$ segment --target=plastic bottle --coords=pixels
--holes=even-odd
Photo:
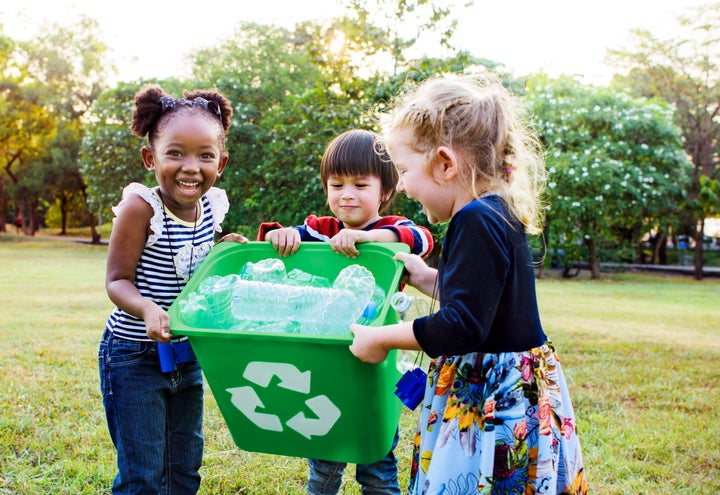
[[[390,305],[396,312],[400,321],[411,321],[417,318],[428,315],[430,311],[429,304],[424,298],[411,295],[401,291],[400,291],[393,294],[390,299]]]
[[[332,283],[328,278],[306,272],[296,268],[290,271],[287,275],[287,283],[293,285],[303,285],[317,287],[331,287]]]
[[[330,297],[330,289],[307,286],[299,286],[249,280],[240,280],[235,285],[234,298],[232,309],[233,316],[238,320],[250,320],[267,322],[288,320],[302,322],[315,320],[323,312],[326,300]]]
[[[342,334],[349,333],[349,325],[360,318],[365,308],[372,299],[376,285],[374,277],[368,268],[355,264],[342,269],[334,281],[332,286],[333,292],[328,303],[322,315],[322,333],[335,334]]]
[[[323,334],[327,335],[348,333],[350,324],[357,318],[366,302],[359,302],[355,294],[349,290],[340,288],[322,288],[307,286],[300,286],[241,280],[236,285],[232,313],[235,320],[246,320],[264,323],[258,326],[259,332],[267,327],[266,323],[290,322],[299,324],[282,327],[286,333]],[[277,329],[278,325],[271,327]]]
[[[396,385],[395,395],[402,401],[405,406],[412,410],[416,408],[422,400],[426,383],[427,375],[418,365],[422,360],[423,352],[403,350],[398,356],[397,367],[403,375]],[[396,312],[400,321],[412,321],[417,318],[427,315],[430,311],[429,303],[423,298],[410,295],[401,291],[392,295],[390,299],[391,306]]]
[[[248,331],[317,334],[349,334],[349,326],[360,317],[367,306],[371,306],[374,320],[385,297],[384,292],[375,283],[374,277],[370,271],[360,265],[350,265],[340,272],[330,287],[328,279],[296,270],[291,271],[292,277],[285,273],[285,266],[281,260],[269,259],[254,263],[246,262],[241,274],[208,277],[199,284],[198,289],[180,303],[181,316],[186,323],[201,328],[234,329]]]
[[[241,271],[241,277],[246,280],[251,280],[276,283],[282,283],[286,280],[288,275],[283,261],[276,258],[268,258],[254,263],[252,262],[246,262]]]
[[[207,301],[204,296],[196,292],[192,292],[188,294],[188,298],[179,301],[180,315],[183,321],[192,327],[201,328],[205,327],[205,321],[204,316],[208,310]]]
[[[234,298],[235,286],[241,279],[239,275],[233,274],[215,279],[213,283],[204,287],[200,287],[200,293],[206,298],[208,309],[206,318],[208,321],[207,328],[212,328],[227,329],[236,323],[232,313],[232,307]]]
[[[234,297],[235,283],[241,279],[238,274],[224,276],[211,276],[201,282],[196,291],[189,293],[187,299],[179,301],[180,313],[181,317],[187,324],[197,328],[231,329],[236,322],[232,315],[232,304]]]
[[[396,312],[399,321],[412,321],[417,318],[428,315],[430,310],[429,303],[424,298],[411,295],[401,291],[393,294],[390,298],[390,305]],[[411,370],[417,367],[418,363],[422,361],[422,352],[403,350],[398,357],[397,366],[402,373]]]

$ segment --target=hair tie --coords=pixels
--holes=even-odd
[[[201,97],[197,97],[191,100],[176,98],[165,95],[160,97],[158,101],[161,106],[161,113],[163,114],[168,111],[174,110],[179,105],[194,107],[200,107],[214,114],[222,120],[222,113],[219,104],[215,101],[210,101]]]

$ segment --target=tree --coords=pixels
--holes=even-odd
[[[110,68],[102,59],[107,47],[96,37],[97,22],[83,16],[70,28],[56,25],[46,27],[41,35],[18,45],[12,57],[13,64],[20,69],[10,73],[19,74],[21,78],[9,95],[20,99],[22,103],[36,105],[46,118],[36,120],[45,132],[36,132],[22,120],[20,127],[12,136],[13,142],[6,152],[11,158],[7,162],[5,170],[15,186],[16,202],[29,203],[32,223],[31,234],[37,229],[38,207],[43,194],[55,194],[55,198],[62,203],[70,196],[81,193],[83,188],[78,171],[78,156],[81,119],[104,88],[104,81]],[[37,184],[37,172],[55,178],[51,187],[41,187],[48,184]],[[61,169],[66,180],[56,180]],[[73,190],[63,189],[60,184]],[[28,174],[31,168],[35,174]]]
[[[348,0],[348,9],[353,12],[363,41],[368,39],[367,33],[378,33],[372,37],[374,50],[388,53],[392,65],[391,74],[396,75],[405,68],[408,55],[420,40],[435,36],[436,44],[453,52],[452,40],[457,24],[457,18],[450,14],[456,7],[454,1],[420,0]],[[466,7],[472,5],[474,1],[470,0],[463,3]]]
[[[673,123],[672,110],[663,102],[635,98],[615,88],[601,88],[583,85],[567,77],[552,81],[541,77],[531,81],[526,98],[536,120],[539,135],[547,150],[548,179],[547,192],[548,246],[552,249],[576,249],[580,246],[586,247],[592,278],[600,278],[598,247],[604,240],[614,239],[618,246],[626,239],[638,246],[642,235],[652,231],[660,231],[683,199],[683,189],[689,180],[690,168],[682,148],[679,129]]]
[[[239,26],[234,36],[222,44],[196,51],[193,75],[199,82],[216,86],[235,103],[235,117],[229,136],[231,162],[220,183],[228,192],[231,203],[240,205],[227,215],[227,224],[235,227],[247,225],[254,226],[260,221],[270,218],[286,223],[299,223],[308,212],[327,213],[322,186],[319,181],[319,165],[324,148],[334,136],[352,127],[376,128],[372,115],[378,103],[391,98],[387,88],[398,86],[402,76],[397,75],[397,79],[388,76],[387,54],[398,45],[385,28],[370,21],[370,14],[352,1],[357,15],[344,17],[325,23],[309,21],[298,24],[293,30],[247,23]],[[382,2],[406,13],[421,5],[432,6],[435,2]],[[416,42],[414,38],[401,46],[406,49]],[[468,63],[473,57],[463,54]],[[441,15],[449,20],[449,11]]]
[[[55,134],[56,119],[44,105],[45,93],[43,86],[31,77],[23,50],[10,38],[0,35],[0,57],[3,62],[2,79],[0,85],[0,162],[2,169],[0,177],[0,231],[6,231],[6,211],[8,204],[8,195],[15,196],[14,202],[17,210],[26,213],[22,199],[24,196],[16,194],[24,165],[43,154],[48,144]],[[27,215],[23,214],[24,229],[28,226]]]
[[[314,45],[315,52],[308,50],[308,25],[294,32],[281,27],[244,23],[239,25],[234,35],[223,43],[195,52],[193,72],[197,86],[214,86],[229,98],[234,107],[234,115],[227,139],[230,161],[218,184],[227,191],[230,202],[236,206],[226,215],[225,227],[235,230],[255,229],[260,221],[270,219],[286,222],[291,211],[302,212],[313,205],[307,203],[323,192],[304,197],[288,190],[285,183],[298,187],[312,182],[316,175],[310,164],[318,158],[317,148],[325,143],[311,138],[321,130],[327,110],[321,111],[304,96],[324,87],[327,92],[332,86],[322,71],[324,52]],[[250,238],[255,232],[245,232]]]
[[[701,193],[701,178],[705,176],[711,180],[718,180],[720,176],[718,162],[720,137],[720,2],[688,10],[688,14],[677,17],[683,34],[673,38],[663,40],[655,37],[647,30],[633,30],[632,48],[623,51],[613,50],[608,52],[608,59],[619,67],[627,70],[627,74],[615,76],[615,81],[628,87],[640,95],[661,97],[676,107],[675,119],[683,134],[685,149],[692,159],[693,168],[692,179],[689,185],[687,209],[693,219],[692,229],[695,241],[694,271],[696,279],[702,279],[702,243],[705,217],[710,206],[703,203],[704,197]]]
[[[385,32],[357,18],[344,17],[327,22],[305,21],[291,29],[248,23],[239,24],[234,34],[222,43],[199,49],[192,56],[192,81],[187,82],[186,87],[216,88],[229,98],[234,108],[233,122],[226,138],[231,161],[217,184],[226,190],[233,206],[224,223],[225,228],[242,231],[252,237],[259,222],[270,219],[292,224],[299,222],[310,212],[328,213],[322,187],[319,181],[320,160],[326,144],[339,133],[352,127],[374,128],[370,112],[380,100],[387,97],[387,74],[375,58],[390,46]],[[87,136],[83,145],[83,173],[90,187],[88,191],[95,211],[115,204],[110,201],[136,173],[123,150],[110,150],[109,145],[126,142],[129,109],[116,108],[112,102],[131,101],[128,94],[111,94],[99,100],[90,116]],[[111,162],[114,170],[106,169]]]

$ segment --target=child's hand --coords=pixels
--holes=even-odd
[[[379,363],[385,360],[390,350],[381,345],[381,340],[376,338],[382,327],[374,327],[355,324],[351,324],[350,329],[354,336],[353,343],[349,346],[350,352],[364,362],[371,363]]]
[[[352,258],[356,258],[359,253],[356,244],[369,241],[366,231],[349,229],[344,229],[339,232],[330,240],[330,244],[334,252],[345,255],[347,257]]]
[[[403,262],[405,266],[405,273],[401,281],[402,283],[406,283],[418,289],[425,294],[435,298],[433,293],[437,275],[437,270],[428,266],[420,256],[414,254],[402,253],[396,253],[393,259]]]
[[[153,302],[151,302],[143,312],[143,318],[146,328],[146,332],[149,338],[155,341],[166,343],[169,343],[171,337],[169,323],[169,314],[159,306]]]
[[[330,241],[333,251],[344,255],[351,258],[357,258],[359,251],[356,247],[357,244],[369,242],[395,242],[399,241],[398,235],[391,229],[358,230],[345,228],[337,233]]]
[[[300,245],[300,234],[295,228],[289,227],[271,230],[265,236],[265,240],[271,242],[273,246],[278,252],[280,256],[286,256],[296,253]]]
[[[218,242],[218,243],[226,241],[238,242],[239,243],[247,243],[248,239],[245,237],[239,234],[235,233],[229,233],[222,237]]]

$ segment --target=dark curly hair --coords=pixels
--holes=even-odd
[[[183,112],[192,111],[196,108],[202,109],[210,116],[220,123],[223,130],[223,147],[224,145],[224,137],[230,126],[233,109],[228,99],[219,92],[212,90],[204,90],[184,91],[184,100],[178,100],[167,93],[158,84],[150,84],[142,87],[135,95],[134,101],[135,105],[132,117],[131,131],[139,137],[147,137],[151,146],[157,135],[162,121],[168,116]],[[194,103],[195,98],[201,98],[216,105],[211,109]],[[164,96],[170,101],[184,103],[164,107],[161,100]],[[215,113],[215,108],[219,109],[219,115]]]

